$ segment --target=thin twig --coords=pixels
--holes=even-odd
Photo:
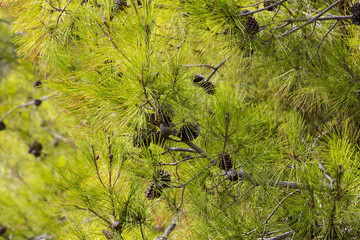
[[[323,15],[328,11],[335,7],[337,5],[342,1],[340,0],[339,0],[332,4],[323,11],[319,13],[319,14],[314,17],[309,19],[306,23],[300,25],[300,26],[293,28],[293,29],[286,32],[279,36],[283,37],[288,35],[292,33],[297,31],[305,26],[310,24],[315,21],[316,21]],[[337,20],[335,19],[330,19],[333,20]],[[330,18],[332,18],[331,16]]]
[[[196,152],[204,156],[207,156],[207,153],[196,145],[190,141],[186,140],[181,141],[183,142],[193,149]]]
[[[227,60],[228,60],[230,56],[227,57],[223,60],[217,65],[215,67],[208,77],[203,81],[204,83],[209,81],[210,79],[217,71],[226,61]]]
[[[213,69],[215,69],[217,68],[213,66],[208,64],[204,64],[190,65],[182,65],[184,64],[180,65],[180,66],[188,68],[191,67],[205,67]]]
[[[107,138],[108,144],[108,152],[109,162],[108,179],[108,189],[110,200],[111,200],[112,214],[114,218],[115,219],[116,219],[115,204],[114,205],[113,192],[112,177],[112,173],[113,157],[114,157],[111,150],[111,144],[110,137],[108,134]]]
[[[176,208],[178,212],[181,208],[183,203],[185,190],[185,186],[182,191],[181,200],[179,207]]]
[[[180,211],[175,217],[169,226],[165,229],[164,234],[165,237],[168,237],[173,230],[175,229],[177,220],[178,220],[178,218],[181,213]]]
[[[310,63],[315,57],[316,56],[317,56],[321,46],[325,39],[328,35],[334,28],[339,21],[336,21],[329,30],[324,36],[320,42],[317,48],[317,50],[313,57],[307,62]]]
[[[101,31],[104,33],[114,48],[116,50],[127,60],[130,62],[130,61],[127,57],[118,47],[113,40],[110,34],[109,32],[109,34],[107,33],[106,32],[100,24],[99,22],[98,24],[99,26]]]
[[[205,158],[205,156],[196,156],[192,157],[187,157],[179,161],[172,163],[160,163],[159,165],[175,166],[181,163],[192,159],[199,158]]]
[[[105,222],[109,225],[110,228],[112,225],[112,223],[104,217],[99,214],[95,211],[89,208],[85,208],[77,206],[78,205],[72,205],[76,208],[80,210],[88,211],[90,212]]]
[[[330,17],[325,17],[316,19],[316,21],[321,21],[338,20],[338,21],[350,19],[352,18],[352,15],[339,16],[335,15]],[[313,18],[303,18],[299,19],[287,19],[283,21],[291,23],[300,22],[304,22],[309,21],[315,19]]]
[[[142,238],[143,240],[147,240],[147,239],[144,234],[143,231],[142,227],[142,223],[140,221],[139,225],[141,233]]]
[[[11,109],[5,113],[3,117],[0,118],[0,121],[2,121],[7,117],[14,111],[18,109],[25,108],[32,105],[35,105],[35,100],[33,100],[31,101],[26,103],[22,105],[17,106]],[[40,98],[39,100],[43,101],[48,99],[60,93],[61,92],[56,92],[54,93]]]
[[[282,199],[274,209],[269,215],[265,221],[264,222],[264,230],[262,234],[263,235],[264,235],[266,231],[266,227],[268,222],[272,216],[273,216],[275,212],[286,199],[295,193],[301,190],[298,189],[290,193]]]
[[[104,184],[100,175],[98,166],[97,164],[98,156],[95,156],[95,152],[93,144],[91,144],[92,156],[95,167],[96,172],[98,179],[104,188],[107,189],[105,186],[105,184]]]
[[[281,4],[289,0],[283,0],[281,1],[276,3],[260,9],[253,11],[248,12],[246,13],[242,13],[238,15],[240,16],[244,16],[251,15],[258,12],[264,11],[270,8],[276,7],[276,6]]]
[[[57,21],[53,31],[52,32],[54,33],[57,27],[61,16],[65,10],[72,0],[69,0],[65,6],[61,11],[57,19]]]
[[[253,187],[254,189],[254,186],[252,186],[242,195],[226,206],[224,210],[220,212],[212,218],[210,219],[213,220],[226,210],[228,208],[234,204],[236,202],[246,195]]]
[[[195,153],[196,151],[194,149],[182,148],[170,148],[167,150],[172,151],[188,152]]]
[[[227,175],[227,179],[231,180],[234,179],[237,181],[240,180],[245,180],[252,181],[252,180],[249,174],[243,171],[235,170],[231,169],[225,174]],[[300,189],[301,187],[301,185],[300,184],[296,182],[282,181],[267,181],[268,184],[272,186],[275,186],[285,188]]]
[[[205,170],[210,168],[216,164],[218,162],[214,160],[215,161],[213,161],[204,169],[198,173],[193,177],[186,182],[180,185],[176,186],[171,186],[174,188],[182,188],[184,187],[195,179],[202,174]]]
[[[50,6],[51,7],[56,11],[57,11],[61,12],[63,9],[56,7],[52,5],[51,1],[46,1]],[[66,11],[65,9],[64,11]]]

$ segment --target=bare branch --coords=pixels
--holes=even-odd
[[[182,212],[179,212],[172,221],[170,225],[166,228],[163,235],[159,236],[158,236],[153,240],[164,240],[168,239],[168,237],[173,230],[174,230],[176,226],[176,222],[178,221],[178,218]]]
[[[54,33],[57,27],[61,16],[69,4],[70,4],[71,0],[69,0],[65,6],[61,11],[57,19],[57,21],[53,31],[52,32]]]
[[[315,21],[316,21],[323,15],[328,11],[335,7],[337,5],[342,1],[340,0],[339,0],[332,4],[323,11],[319,13],[319,14],[314,17],[309,19],[306,23],[302,24],[301,25],[294,28],[293,29],[286,32],[279,36],[283,37],[288,35],[292,33],[297,31],[305,26],[310,24]],[[331,16],[330,18],[332,18]]]
[[[193,149],[183,148],[170,148],[168,150],[173,151],[188,152],[195,153],[197,152]]]
[[[18,109],[25,108],[32,105],[35,105],[35,101],[37,100],[32,100],[32,101],[26,103],[22,105],[17,106],[11,109],[5,113],[3,117],[0,118],[0,121],[2,121],[7,117],[14,111]],[[48,99],[60,93],[61,92],[56,92],[50,95],[45,96],[39,99],[38,100],[43,101]]]
[[[230,56],[227,57],[217,65],[215,67],[208,77],[202,82],[208,82],[210,79],[217,71],[226,61],[227,60],[228,60]]]
[[[184,140],[181,142],[183,142],[193,149],[196,152],[203,155],[203,156],[207,156],[207,153],[196,145],[190,141],[188,140]]]
[[[180,65],[180,66],[188,68],[191,67],[205,67],[215,69],[217,68],[213,66],[208,64],[198,64],[196,65]]]
[[[260,9],[254,11],[250,11],[246,13],[242,13],[238,15],[240,16],[244,16],[251,15],[258,12],[264,11],[270,8],[276,7],[276,6],[280,5],[285,2],[289,0],[283,0],[281,1],[276,3]],[[240,8],[244,8],[246,7],[242,7]],[[249,6],[251,6],[250,4]]]
[[[328,35],[334,28],[339,21],[336,21],[329,30],[324,36],[320,42],[317,48],[317,50],[313,57],[310,59],[308,63],[310,63],[315,57],[316,56],[317,56],[321,46],[325,39]]]

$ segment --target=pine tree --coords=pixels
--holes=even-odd
[[[57,180],[62,193],[58,201],[59,210],[66,214],[71,223],[57,233],[60,239],[334,239],[355,239],[360,236],[360,208],[358,199],[360,194],[359,155],[360,83],[359,78],[358,5],[352,1],[307,0],[297,1],[278,0],[269,5],[267,1],[220,0],[178,1],[127,1],[126,6],[114,13],[114,4],[120,1],[106,0],[70,1],[4,0],[4,6],[14,18],[12,29],[17,33],[18,55],[32,60],[45,74],[53,76],[46,82],[58,94],[59,104],[66,113],[78,119],[78,126],[71,134],[84,156],[69,156],[67,169],[62,169]]]

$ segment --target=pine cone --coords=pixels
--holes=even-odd
[[[4,235],[6,233],[7,229],[5,226],[1,226],[0,229],[0,236]]]
[[[197,125],[197,124],[192,123],[188,123],[188,124],[183,125],[180,129],[178,133],[178,137],[182,139],[183,140],[189,140],[191,141],[195,139],[199,136],[200,132],[200,130]]]
[[[114,233],[109,232],[111,231],[106,230],[102,230],[103,235],[109,240],[114,239]]]
[[[169,173],[162,169],[158,169],[160,170],[157,170],[157,173],[155,179],[156,177],[156,181],[160,184],[158,185],[165,188],[170,187],[171,177],[171,175]]]
[[[119,11],[123,11],[128,5],[127,6],[127,1],[125,0],[114,0],[113,9],[114,9],[114,13],[118,13]]]
[[[116,231],[121,231],[122,227],[123,227],[123,223],[117,220],[114,220],[113,224],[112,225],[113,229]]]
[[[164,138],[168,138],[169,136],[173,134],[173,132],[171,128],[172,127],[168,127],[161,123],[159,129],[160,127],[161,134]]]
[[[358,3],[354,4],[351,8],[352,17],[351,19],[353,24],[356,25],[360,25],[360,3]]]
[[[202,82],[200,85],[205,91],[207,94],[213,95],[215,93],[215,89],[214,85],[210,82]]]
[[[6,125],[5,124],[3,121],[0,121],[0,131],[6,129]]]
[[[254,35],[260,31],[260,27],[258,23],[254,17],[248,16],[247,15],[247,19],[245,24],[245,28],[248,33],[248,34],[253,35]]]
[[[264,8],[276,3],[275,1],[271,0],[265,0],[263,4],[264,6]],[[274,5],[273,7],[268,8],[267,10],[270,11],[276,10],[275,9]]]
[[[204,80],[204,76],[198,74],[192,77],[193,81],[194,84],[203,88],[207,94],[209,94],[213,95],[215,93],[215,89],[214,85],[210,82],[203,82]]]
[[[239,179],[239,175],[235,173],[237,172],[231,169],[227,171],[226,174],[226,179],[232,181],[238,181]]]
[[[42,83],[39,79],[38,81],[36,81],[33,85],[34,88],[39,87],[43,84]]]
[[[36,106],[40,106],[42,102],[42,100],[36,99],[34,101],[34,105]]]
[[[28,153],[32,154],[36,157],[39,157],[41,155],[42,145],[42,144],[36,141],[30,146],[30,147],[28,151]]]
[[[193,83],[196,84],[202,82],[204,80],[204,76],[200,74],[197,74],[193,76],[192,79]]]
[[[225,152],[226,153],[223,153],[219,154],[220,164],[219,162],[219,167],[224,170],[226,171],[232,168],[233,168],[233,163],[231,158],[229,154]]]
[[[160,186],[155,185],[157,184],[152,183],[149,188],[146,188],[145,195],[145,197],[149,200],[155,200],[153,199],[158,198],[160,197],[162,192],[162,187]]]

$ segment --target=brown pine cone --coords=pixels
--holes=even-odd
[[[351,8],[352,17],[351,19],[353,24],[356,25],[360,25],[360,3],[358,3],[354,4]]]
[[[253,35],[254,35],[260,31],[260,27],[257,21],[254,17],[248,16],[247,15],[247,19],[245,25],[245,30],[246,30],[248,34]]]

